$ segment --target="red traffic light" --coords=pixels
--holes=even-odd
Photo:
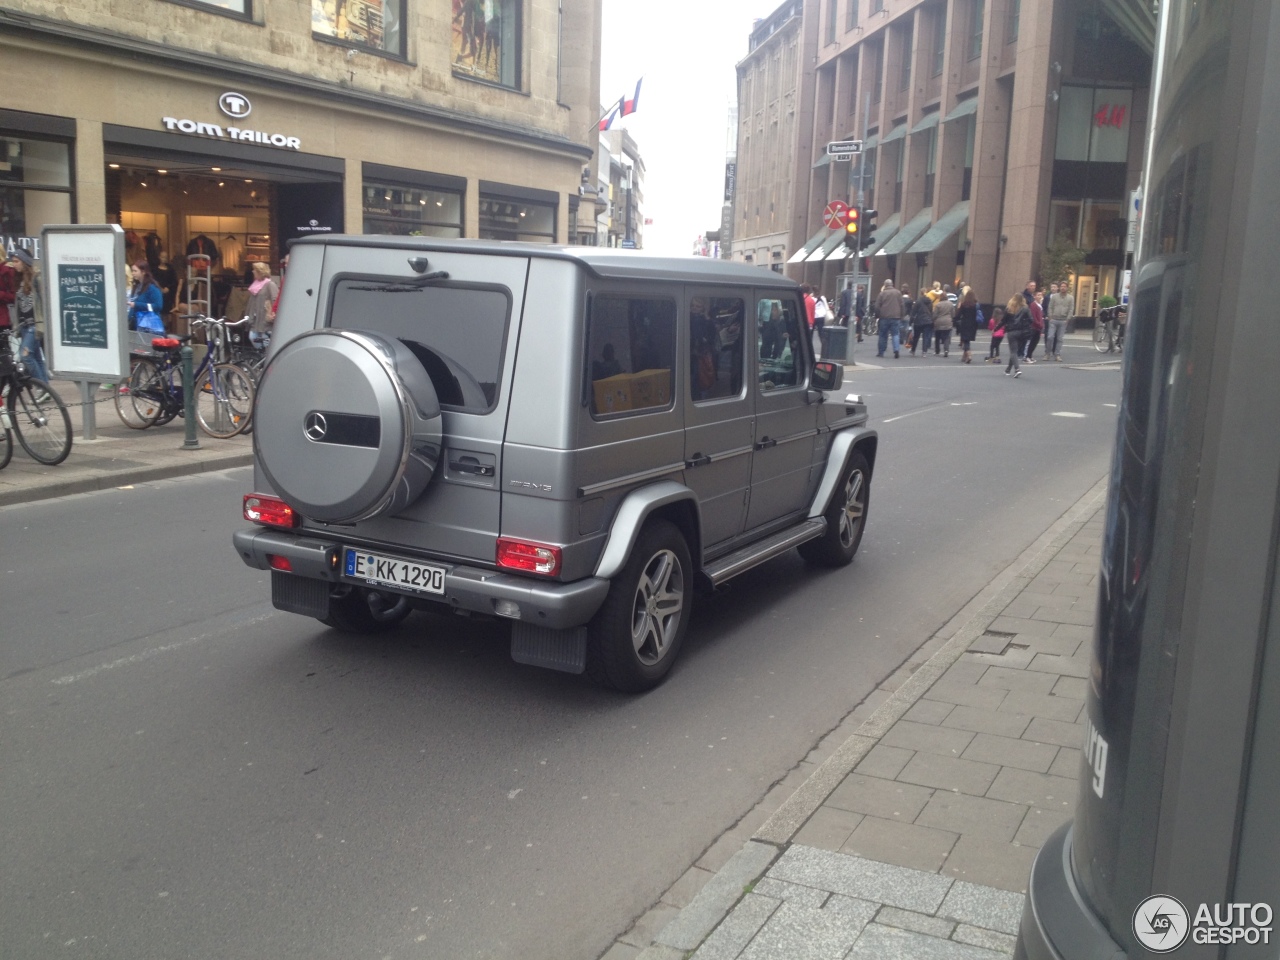
[[[848,214],[848,218],[845,225],[846,235],[851,236],[856,235],[859,231],[859,213],[857,209],[851,209]]]

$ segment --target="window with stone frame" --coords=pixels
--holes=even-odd
[[[313,36],[396,57],[403,57],[405,53],[402,25],[404,21],[405,0],[311,0],[311,22]]]

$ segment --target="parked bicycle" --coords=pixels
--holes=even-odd
[[[14,434],[26,453],[41,464],[56,465],[64,461],[71,451],[72,433],[69,413],[65,404],[49,384],[30,375],[25,365],[19,359],[9,335],[0,336],[0,390],[5,400],[0,407],[0,425],[3,429],[3,437],[0,441],[0,468],[6,467],[12,458]]]
[[[209,436],[222,439],[232,437],[248,428],[252,412],[254,389],[253,379],[242,367],[224,360],[227,328],[241,325],[244,321],[229,322],[213,318],[196,317],[191,322],[193,329],[206,328],[209,332],[208,349],[193,372],[195,388],[195,411],[198,425]],[[128,426],[139,429],[167,423],[184,414],[185,404],[181,372],[181,347],[193,337],[184,335],[152,338],[151,343],[155,356],[135,355],[129,377],[116,386],[115,399],[117,413]]]
[[[1098,352],[1107,353],[1122,351],[1125,325],[1121,318],[1124,308],[1119,305],[1100,310],[1093,330],[1093,340],[1095,348]]]

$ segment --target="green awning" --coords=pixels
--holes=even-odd
[[[830,234],[823,242],[820,248],[811,253],[806,259],[807,262],[813,262],[825,260],[830,253],[838,246],[842,244],[844,239],[844,229],[833,229]]]
[[[888,242],[896,235],[900,226],[900,213],[894,213],[875,229],[876,242],[863,249],[862,256],[873,256]]]
[[[864,153],[876,147],[879,142],[879,137],[878,133],[872,135],[864,140],[863,149]]]
[[[798,250],[788,259],[787,263],[796,263],[804,261],[809,254],[826,238],[829,232],[829,228],[824,225]]]
[[[940,218],[913,244],[906,251],[907,253],[922,254],[930,254],[939,246],[966,226],[969,212],[969,201],[961,201]]]
[[[828,154],[824,152],[820,158],[812,165],[812,169],[818,169],[824,166],[829,165],[832,161],[832,157]]]
[[[943,122],[948,122],[975,114],[978,107],[978,100],[976,96],[962,101],[944,118]]]
[[[896,126],[880,141],[881,145],[890,143],[905,137],[907,133],[907,125],[904,123]]]
[[[932,221],[932,207],[923,209],[907,223],[905,227],[877,251],[876,256],[893,256],[902,252],[919,238],[928,228]]]
[[[913,134],[920,133],[938,125],[940,118],[940,114],[938,110],[926,115],[909,131]]]

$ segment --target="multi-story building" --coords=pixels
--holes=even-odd
[[[730,257],[781,272],[786,260],[807,235],[803,232],[809,219],[808,203],[814,92],[814,64],[818,51],[816,27],[818,0],[786,0],[771,15],[756,22],[750,35],[748,55],[738,64],[737,142]]]
[[[643,249],[644,203],[643,187],[645,167],[637,144],[626,129],[613,129],[601,134],[608,146],[609,172],[609,212],[608,245],[614,247],[633,246],[637,249]]]
[[[45,223],[116,222],[125,227],[135,256],[180,258],[190,249],[211,248],[229,273],[258,258],[277,264],[291,239],[320,232],[373,232],[565,242],[576,218],[581,170],[595,152],[602,0],[135,0],[127,5],[110,0],[7,0],[0,4],[0,53],[5,79],[0,89],[0,233],[5,244],[35,248]]]
[[[934,280],[971,283],[985,302],[1005,299],[1039,274],[1041,257],[1052,238],[1062,238],[1085,250],[1085,260],[1073,273],[1078,313],[1091,313],[1099,296],[1118,293],[1124,268],[1131,193],[1138,187],[1143,156],[1154,22],[1152,6],[1139,0],[1056,0],[1023,4],[1018,0],[792,0],[778,9],[801,13],[795,36],[816,38],[812,123],[800,124],[795,223],[788,235],[788,267],[797,277],[834,291],[838,274],[865,272],[916,288]],[[831,199],[857,203],[860,187],[865,206],[878,210],[879,227],[862,263],[845,256],[839,236],[822,224],[821,213]],[[830,162],[823,151],[828,141],[863,138],[864,154],[852,163]],[[750,204],[735,215],[740,227],[755,214]],[[753,97],[740,70],[740,99]],[[743,111],[740,146],[750,129]],[[801,121],[806,94],[797,92]]]

